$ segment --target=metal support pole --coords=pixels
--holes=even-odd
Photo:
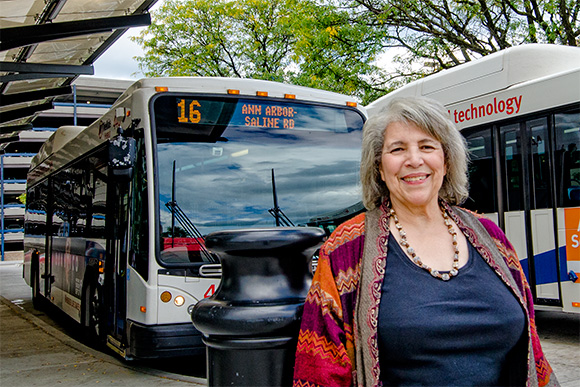
[[[0,222],[1,232],[1,257],[0,261],[5,261],[5,248],[4,244],[5,240],[4,225],[4,155],[0,155],[0,198],[1,218]]]
[[[77,123],[77,98],[76,85],[73,85],[73,123],[76,127]]]

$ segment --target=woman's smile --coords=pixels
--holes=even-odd
[[[421,183],[429,177],[431,175],[425,174],[411,174],[413,175],[408,175],[403,177],[402,180],[408,183],[412,184],[417,183]]]

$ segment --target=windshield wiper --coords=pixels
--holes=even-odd
[[[267,211],[275,218],[277,227],[283,226],[290,227],[295,227],[294,223],[288,217],[278,205],[278,201],[276,188],[275,177],[274,169],[271,170],[273,197],[274,207]]]
[[[170,211],[172,213],[172,217],[178,221],[183,228],[194,240],[200,247],[202,254],[206,257],[208,261],[213,262],[218,262],[209,251],[205,246],[205,239],[194,224],[191,221],[175,201],[167,202],[165,205]],[[172,239],[174,238],[173,231],[172,233]],[[199,241],[203,241],[203,243]]]
[[[168,208],[172,215],[171,229],[172,247],[174,247],[175,229],[175,221],[176,219],[186,232],[193,238],[200,248],[201,252],[209,262],[218,262],[218,261],[205,246],[205,238],[177,203],[175,196],[175,174],[176,168],[174,159],[173,165],[172,188],[172,200],[164,204]]]

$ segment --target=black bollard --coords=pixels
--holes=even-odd
[[[222,267],[222,278],[219,288],[213,296],[197,303],[192,312],[193,325],[202,333],[203,340],[207,347],[207,377],[209,386],[288,386],[292,384],[293,369],[297,339],[304,302],[311,283],[311,276],[309,268],[310,259],[325,238],[324,230],[316,228],[295,227],[289,228],[254,229],[215,232],[206,236],[206,247],[219,256]]]

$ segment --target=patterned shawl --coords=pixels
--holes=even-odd
[[[294,386],[378,386],[380,373],[377,338],[377,323],[382,284],[387,256],[387,245],[389,234],[387,204],[341,224],[321,249],[318,267],[305,306],[297,348],[294,375]],[[522,371],[528,386],[554,386],[558,383],[542,351],[535,326],[532,295],[514,250],[504,233],[493,222],[456,207],[446,206],[447,211],[467,238],[520,302],[527,316],[528,340],[528,351],[521,354]]]

